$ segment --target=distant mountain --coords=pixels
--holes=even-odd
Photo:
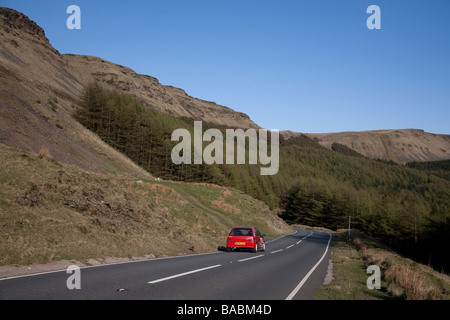
[[[390,160],[399,163],[433,161],[450,159],[450,135],[428,133],[417,129],[403,129],[401,130],[384,130],[357,132],[324,133],[320,134],[308,134],[308,136],[314,139],[322,145],[331,149],[332,143],[338,143],[346,146],[361,154],[368,158],[375,159]]]

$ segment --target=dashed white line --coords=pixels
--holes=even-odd
[[[293,235],[297,233],[299,231],[297,230],[291,234],[289,234],[283,235],[279,237],[266,242],[267,243],[273,242],[282,238],[289,235]]]
[[[159,279],[153,280],[148,282],[149,284],[153,284],[165,281],[184,276],[191,274],[200,272],[219,267],[223,266],[219,264],[220,265],[216,265],[202,268],[174,275]],[[265,255],[257,255],[259,256],[255,256],[248,258],[238,260],[238,262],[242,262],[262,257]],[[303,284],[307,279],[312,272],[316,268],[317,264],[308,274],[302,281],[299,285],[303,285]],[[297,245],[307,238],[313,234],[312,230],[311,233],[308,235],[304,237],[299,241],[296,243]],[[270,252],[272,254],[280,252],[286,249],[279,249],[274,251]],[[293,244],[285,248],[288,249],[294,246],[296,244]],[[283,237],[283,236],[276,239],[272,240],[273,241],[277,240]],[[296,288],[298,292],[300,288]],[[294,293],[290,293],[294,295],[296,294],[296,292],[293,294]],[[293,233],[294,235],[297,231]],[[320,260],[318,264],[319,264],[321,260]],[[328,246],[327,249],[328,251]]]
[[[105,267],[117,265],[132,264],[152,262],[156,262],[162,260],[177,259],[181,259],[196,256],[212,255],[219,254],[224,254],[224,252],[208,252],[206,253],[194,254],[190,255],[180,256],[165,257],[157,258],[144,259],[128,261],[112,263],[96,265],[88,266],[79,266],[81,270],[88,269]],[[57,270],[28,274],[11,276],[0,278],[0,281],[12,280],[14,279],[30,277],[38,276],[48,274],[64,272],[65,273],[68,269],[60,269],[62,270]]]
[[[277,250],[270,252],[271,254],[283,251],[285,249],[281,249]]]
[[[223,265],[213,265],[215,266],[211,266],[203,268],[190,271],[178,274],[163,278],[155,280],[148,282],[149,284],[153,284],[180,277],[191,274],[203,271],[214,268],[220,267]]]
[[[256,256],[244,259],[238,260],[238,262],[242,262],[258,258],[265,256],[263,255],[259,255],[257,256]]]
[[[311,231],[310,234],[309,234],[306,236],[301,239],[303,240],[309,237],[313,234],[313,231]]]

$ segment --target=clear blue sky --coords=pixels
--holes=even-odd
[[[51,43],[59,52],[93,55],[131,68],[139,73],[154,76],[163,84],[179,87],[195,97],[216,102],[247,114],[258,124],[269,129],[289,130],[308,133],[414,128],[434,133],[450,133],[450,1],[446,0],[339,0],[151,0],[143,1],[69,0],[0,0],[0,5],[21,11],[44,28]],[[74,4],[81,8],[81,30],[70,30],[66,28],[67,7]],[[381,30],[370,30],[366,27],[367,7],[374,4],[381,8]]]

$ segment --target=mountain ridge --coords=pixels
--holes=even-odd
[[[418,162],[434,161],[450,159],[450,135],[428,133],[420,129],[389,129],[387,130],[372,130],[357,132],[348,131],[348,132],[329,133],[313,134],[306,134],[322,145],[331,149],[333,143],[337,143],[342,144],[369,158],[404,163],[417,161]]]

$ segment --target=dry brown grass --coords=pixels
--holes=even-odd
[[[378,265],[381,269],[387,286],[387,290],[393,297],[402,298],[409,300],[431,300],[450,299],[450,277],[439,273],[424,265],[414,262],[409,259],[401,257],[394,253],[383,249],[373,248],[366,245],[359,237],[355,237],[351,242],[360,253],[364,261],[366,266],[373,265]]]
[[[39,152],[38,154],[38,158],[46,160],[50,162],[54,162],[55,161],[53,157],[52,157],[48,148],[42,147],[41,147]]]
[[[440,291],[436,285],[429,282],[424,274],[420,272],[415,268],[410,265],[402,265],[396,264],[386,270],[385,278],[390,284],[389,290],[395,295],[403,295],[410,300],[434,300],[439,299]]]
[[[238,213],[242,212],[241,211],[240,209],[234,206],[227,203],[226,202],[227,198],[232,196],[232,192],[229,190],[225,188],[223,188],[222,196],[218,199],[213,201],[211,201],[211,204],[220,210],[227,212]]]

